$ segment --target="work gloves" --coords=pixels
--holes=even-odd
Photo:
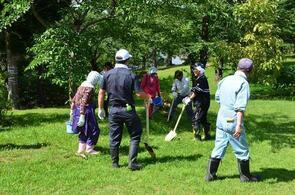
[[[182,102],[186,105],[188,105],[191,101],[192,100],[188,97],[184,97],[186,98],[183,98]]]
[[[79,120],[77,124],[77,126],[81,127],[84,126],[85,122],[85,115],[84,114],[80,114]]]
[[[177,92],[172,92],[173,97],[175,98],[179,95],[178,94]]]
[[[102,109],[98,109],[98,118],[102,120],[104,120],[105,116],[105,111]]]

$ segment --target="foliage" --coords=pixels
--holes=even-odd
[[[33,0],[0,0],[0,11],[1,9],[0,16],[0,32],[4,29],[8,28],[9,27],[20,18],[24,15],[23,14],[27,12],[30,8],[31,4]]]
[[[243,36],[241,38],[242,50],[242,54],[254,60],[255,66],[253,77],[255,81],[260,81],[267,84],[275,83],[279,75],[283,60],[283,55],[282,51],[283,41],[278,35],[279,29],[276,25],[276,21],[278,13],[278,1],[260,0],[250,0],[246,2],[236,6],[234,14],[237,20],[242,31]]]
[[[104,3],[96,3],[94,4],[89,1],[84,3],[78,7],[71,7],[69,11],[66,12],[62,20],[52,27],[47,29],[43,34],[35,38],[36,44],[29,50],[34,54],[34,58],[26,70],[32,70],[41,66],[46,68],[46,72],[43,76],[47,78],[51,78],[53,83],[64,87],[68,87],[69,90],[73,90],[73,86],[77,86],[83,80],[93,64],[91,64],[92,58],[96,63],[96,59],[105,52],[104,48],[113,41],[108,39],[109,35],[105,31],[109,24],[108,24],[103,20],[108,18],[102,13],[106,7],[103,7]],[[95,26],[99,23],[98,27]]]
[[[278,81],[276,86],[278,91],[281,89],[281,91],[284,91],[280,94],[284,94],[287,98],[289,96],[293,98],[294,100],[295,94],[295,61],[294,56],[290,56],[292,57],[288,57],[284,63],[284,65],[282,68],[280,76],[278,77]]]
[[[1,70],[0,71],[0,125],[4,125],[3,124],[5,117],[5,115],[8,107],[7,96],[7,92],[5,82],[5,76]]]

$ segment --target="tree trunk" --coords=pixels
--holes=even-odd
[[[173,65],[172,64],[172,53],[168,51],[167,55],[166,62],[165,62],[167,66]]]
[[[189,54],[188,57],[188,63],[190,64],[190,68],[191,76],[192,86],[195,86],[195,83],[196,79],[193,72],[193,67],[191,66],[195,66],[193,65],[197,62],[196,57],[197,53],[193,52]]]
[[[142,69],[145,69],[146,67],[146,57],[144,55],[142,58],[142,62],[143,66]]]
[[[157,49],[155,48],[153,48],[152,53],[152,58],[153,64],[156,68],[158,64],[157,57]]]
[[[215,77],[216,81],[220,81],[222,79],[223,75],[223,70],[224,62],[224,58],[221,58],[218,65],[215,70]]]
[[[20,59],[20,54],[14,51],[12,47],[12,42],[11,33],[7,31],[5,33],[5,41],[7,62],[8,82],[7,86],[8,90],[8,100],[12,102],[12,106],[14,109],[18,109],[20,108],[19,99],[19,94],[18,75],[18,67],[17,65]]]
[[[202,22],[202,26],[201,39],[206,42],[210,41],[209,40],[209,16],[204,16]],[[203,46],[203,47],[200,51],[199,56],[200,54],[200,61],[204,66],[205,68],[208,60],[208,48],[207,46]]]

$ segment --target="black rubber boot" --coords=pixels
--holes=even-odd
[[[128,168],[132,170],[132,171],[139,170],[142,168],[142,165],[138,163],[137,162],[137,156],[138,152],[139,144],[137,144],[131,143],[129,153],[129,163]]]
[[[205,138],[203,139],[207,140],[210,140],[211,139],[210,132],[210,123],[209,123],[204,126],[204,130]]]
[[[119,165],[119,148],[117,147],[113,148],[110,148],[110,152],[112,161],[112,166],[113,168],[117,168],[121,167]]]
[[[201,141],[200,129],[193,129],[194,135],[194,140],[197,141]]]
[[[238,167],[240,175],[240,178],[241,182],[258,182],[259,180],[260,179],[256,176],[251,175],[250,173],[249,164],[249,160],[242,160],[238,159]]]
[[[209,182],[209,181],[213,181],[218,179],[216,174],[219,166],[220,162],[221,159],[216,158],[212,158],[212,157],[209,159],[207,171],[207,176],[206,174],[205,180]]]

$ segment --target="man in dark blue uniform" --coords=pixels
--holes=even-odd
[[[114,68],[105,73],[102,84],[102,86],[99,92],[98,104],[99,104],[98,116],[101,120],[105,117],[105,113],[103,107],[104,98],[106,91],[109,98],[109,118],[110,152],[112,160],[112,166],[115,168],[119,168],[119,147],[121,142],[123,131],[123,127],[125,123],[128,130],[130,137],[129,163],[128,165],[129,169],[133,170],[137,170],[141,169],[141,165],[137,163],[137,157],[142,131],[140,120],[137,114],[136,115],[135,104],[133,97],[133,93],[135,90],[136,95],[143,99],[148,101],[150,97],[141,90],[139,84],[135,78],[135,76],[128,67],[128,60],[132,57],[126,49],[120,49],[116,54],[115,58],[116,64]]]
[[[193,69],[194,76],[196,77],[195,84],[192,88],[190,97],[185,98],[183,101],[186,105],[187,104],[192,100],[194,103],[195,109],[192,121],[193,130],[194,132],[195,140],[201,140],[201,136],[200,134],[203,126],[205,136],[204,140],[209,140],[210,138],[210,133],[209,135],[210,128],[210,124],[207,120],[207,116],[208,110],[210,106],[210,94],[209,87],[207,79],[205,75],[205,70],[203,64],[199,63],[197,63],[192,67]]]

